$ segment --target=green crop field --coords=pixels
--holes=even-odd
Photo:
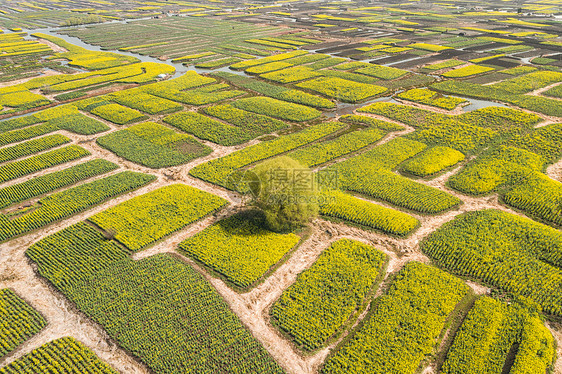
[[[157,374],[562,374],[562,0],[438,1],[369,2],[365,0],[248,2],[228,0],[177,1],[0,0],[0,374],[152,373]]]

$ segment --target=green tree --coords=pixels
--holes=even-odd
[[[314,175],[310,169],[302,165],[298,161],[286,156],[281,156],[264,162],[255,167],[253,171],[259,182],[253,185],[252,190],[254,204],[263,211],[267,224],[271,230],[278,232],[287,231],[303,226],[318,215],[318,193],[315,182]]]

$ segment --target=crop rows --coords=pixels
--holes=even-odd
[[[15,293],[9,289],[0,289],[0,358],[2,358],[11,352],[21,344],[44,328],[47,323],[43,317]]]
[[[388,234],[400,236],[406,236],[419,226],[419,221],[415,218],[405,213],[376,204],[361,199],[339,191],[331,191],[323,194],[325,200],[320,207],[320,213],[323,215],[340,219],[378,230]]]
[[[457,274],[474,278],[513,293],[523,295],[540,304],[547,313],[562,316],[562,255],[560,251],[562,243],[562,234],[557,230],[522,217],[495,210],[485,210],[463,214],[431,234],[422,244],[422,250],[440,266]]]
[[[326,122],[280,138],[250,146],[221,158],[215,159],[203,164],[197,166],[190,170],[191,175],[200,179],[232,189],[236,188],[229,177],[236,177],[232,173],[238,169],[259,161],[278,155],[315,141],[337,131],[342,129],[342,124],[335,122]]]
[[[352,315],[361,308],[370,292],[374,291],[375,283],[384,273],[387,256],[374,248],[359,242],[348,239],[342,239],[335,242],[321,254],[317,261],[310,268],[299,274],[296,281],[287,289],[283,293],[271,308],[272,323],[293,338],[296,344],[306,351],[311,351],[320,347],[346,324]]]
[[[183,131],[191,134],[199,138],[223,145],[228,146],[239,144],[262,134],[257,128],[253,131],[249,129],[245,129],[221,122],[196,112],[189,111],[173,114],[164,118],[163,121]],[[218,109],[216,114],[220,115]],[[208,109],[211,111],[214,109]]]
[[[111,122],[121,125],[137,122],[146,118],[148,118],[138,111],[115,103],[107,103],[107,104],[98,106],[92,109],[91,113],[96,115]]]
[[[0,167],[0,182],[5,182],[45,169],[90,155],[88,151],[83,148],[76,145],[71,145],[53,150],[21,160],[5,164]]]
[[[413,89],[406,91],[402,92],[396,95],[398,98],[418,103],[432,106],[449,110],[453,110],[459,105],[466,102],[466,100],[461,98],[446,96],[441,95],[433,91],[426,89]]]
[[[426,177],[440,172],[445,169],[450,167],[464,160],[465,156],[460,152],[452,148],[440,146],[436,146],[425,151],[420,155],[406,162],[403,167],[403,170],[411,174],[422,177]]]
[[[114,94],[112,100],[118,103],[143,112],[151,114],[159,114],[172,112],[183,109],[182,106],[172,101],[144,93],[137,93],[129,92],[129,89],[121,92],[118,94]]]
[[[146,122],[137,124],[125,129],[111,133],[102,137],[98,138],[97,143],[103,147],[128,160],[152,168],[158,168],[174,166],[186,163],[194,159],[211,153],[212,149],[200,143],[190,136],[185,134],[180,134],[162,125],[152,122]]]
[[[22,157],[31,155],[65,144],[70,142],[70,139],[60,134],[54,134],[42,138],[34,139],[9,147],[0,148],[0,163],[14,160]]]
[[[542,96],[537,96],[522,94],[517,94],[494,87],[494,85],[482,85],[461,81],[448,80],[433,84],[430,88],[443,92],[458,95],[510,103],[519,107],[551,116],[562,117],[562,108],[557,100]]]
[[[231,105],[226,104],[224,105],[218,105],[204,108],[203,111],[207,114],[236,126],[239,128],[239,139],[236,139],[234,144],[238,144],[260,135],[272,132],[286,128],[288,126],[285,122],[260,114],[249,112],[235,107]]]
[[[97,205],[110,198],[140,187],[154,180],[155,176],[127,171],[68,189],[40,199],[38,203],[29,210],[17,213],[11,217],[6,214],[0,214],[0,240],[5,240],[45,226],[58,220],[63,219],[93,206]]]
[[[373,310],[362,325],[349,340],[342,344],[340,348],[330,355],[321,369],[321,373],[391,373],[414,374],[425,356],[431,354],[447,319],[461,300],[465,297],[469,289],[461,280],[433,267],[416,262],[409,262],[400,272],[391,285],[388,293],[377,301]]]
[[[247,372],[282,373],[281,369],[246,329],[211,285],[196,271],[186,263],[168,255],[156,255],[140,261],[133,261],[127,257],[130,252],[85,223],[79,223],[43,239],[30,248],[26,253],[38,266],[39,273],[43,275],[84,313],[98,323],[125,349],[132,352],[154,372],[159,374],[191,371],[198,372]],[[189,208],[194,220],[208,213],[208,208],[194,203]],[[158,231],[159,219],[152,226],[149,218],[143,226],[143,230]]]
[[[227,203],[224,199],[200,190],[181,184],[175,184],[160,188],[147,194],[139,196],[92,216],[89,220],[105,230],[115,232],[115,239],[123,244],[132,251],[136,251],[150,244],[223,207]]]
[[[334,139],[304,147],[289,153],[288,156],[298,161],[303,165],[310,167],[316,166],[342,156],[359,150],[379,140],[384,136],[383,132],[376,128],[370,128],[360,131],[353,131],[340,136]]]
[[[207,228],[194,236],[183,241],[179,246],[180,251],[202,263],[223,276],[230,282],[236,286],[244,289],[249,287],[265,275],[268,271],[274,265],[299,242],[300,238],[294,234],[278,234],[263,228],[264,222],[259,222],[256,218],[240,215],[230,217]]]
[[[476,301],[456,335],[442,368],[442,374],[468,374],[501,372],[505,365],[512,364],[508,373],[514,374],[531,373],[545,373],[551,365],[555,354],[554,339],[536,312],[518,303],[506,304],[492,298],[484,296]],[[519,346],[512,363],[506,362],[506,358],[513,345]]]
[[[366,126],[372,127],[380,129],[384,131],[399,131],[404,130],[404,127],[401,125],[386,121],[384,121],[370,117],[362,115],[350,114],[352,115],[344,115],[339,118],[339,120],[348,123],[357,125]]]
[[[108,161],[101,159],[95,159],[90,161],[70,167],[70,168],[36,177],[18,184],[10,185],[0,189],[0,209],[22,201],[43,195],[64,187],[69,186],[83,180],[94,176],[103,174],[118,168],[118,166]]]
[[[177,88],[159,84],[143,89],[152,95],[190,105],[204,105],[218,102],[224,100],[231,99],[245,94],[245,91],[235,90],[221,90],[225,88],[229,88],[229,86],[225,84],[212,84],[197,88],[186,90],[181,90]]]
[[[297,90],[287,88],[271,84],[226,72],[218,72],[213,75],[226,80],[237,86],[254,91],[266,96],[285,101],[309,106],[319,108],[334,108],[335,104],[329,100]]]
[[[64,337],[52,341],[41,346],[8,365],[0,369],[0,374],[45,373],[55,373],[78,374],[88,373],[105,374],[117,374],[117,372],[104,362],[99,359],[95,354],[80,342],[71,337]]]
[[[241,99],[234,102],[231,105],[237,108],[259,114],[265,115],[284,120],[299,122],[308,121],[317,118],[321,115],[321,111],[301,105],[277,100],[272,98],[258,96],[260,97],[254,97]]]
[[[380,86],[369,84],[355,82],[335,77],[322,77],[320,78],[314,79],[297,84],[297,87],[311,90],[330,97],[347,102],[357,102],[378,96],[388,91],[388,89]]]
[[[376,78],[388,80],[395,79],[405,76],[409,72],[407,71],[391,67],[380,65],[373,65],[355,70],[355,72],[366,75],[376,77]]]
[[[293,83],[301,81],[308,79],[322,76],[321,73],[316,71],[309,67],[305,66],[297,66],[295,67],[289,67],[285,69],[264,73],[260,75],[260,78],[280,83]]]
[[[443,191],[415,182],[390,171],[407,159],[416,155],[426,148],[424,144],[403,138],[396,138],[391,141],[362,154],[354,157],[332,166],[328,169],[337,172],[339,188],[360,193],[378,199],[383,200],[395,205],[419,212],[432,214],[441,212],[461,203],[459,199]]]

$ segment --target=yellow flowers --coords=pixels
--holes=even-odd
[[[445,325],[446,321],[457,305],[465,296],[470,289],[463,281],[436,268],[416,262],[409,262],[397,275],[386,295],[380,298],[372,313],[368,315],[359,329],[335,351],[329,356],[321,370],[321,374],[376,373],[389,373],[414,374],[424,358],[432,353],[437,339]]]
[[[231,178],[234,171],[245,166],[288,151],[312,142],[326,136],[343,128],[343,125],[337,122],[328,122],[310,127],[298,132],[268,141],[256,144],[230,154],[224,157],[212,160],[208,162],[197,166],[190,170],[190,175],[230,189],[235,189],[236,187],[232,185],[233,181]]]
[[[132,251],[136,251],[193,222],[217,210],[227,204],[226,200],[206,192],[181,184],[173,184],[134,198],[90,217],[90,220],[105,230],[116,230],[115,238]]]
[[[236,286],[245,289],[249,288],[261,278],[288,252],[299,242],[300,237],[294,234],[278,234],[263,228],[264,223],[254,217],[241,215],[228,218],[209,227],[192,237],[180,243],[179,248],[182,253],[194,258],[220,274]]]
[[[305,66],[296,66],[272,72],[261,74],[260,77],[269,80],[281,83],[293,83],[321,76],[322,74],[316,71],[309,67]]]
[[[134,93],[126,91],[122,91],[122,93],[113,95],[113,100],[122,105],[151,114],[160,114],[172,112],[182,109],[183,106],[172,101],[144,93]]]
[[[484,210],[462,214],[433,233],[422,243],[421,248],[437,265],[454,273],[470,277],[512,293],[525,296],[541,305],[546,313],[562,316],[562,264],[560,252],[562,245],[562,233],[558,230],[523,217],[496,210]]]
[[[471,65],[448,71],[442,74],[443,77],[450,78],[461,78],[483,73],[495,70],[495,68],[476,65]]]
[[[415,218],[405,213],[357,198],[339,191],[324,192],[326,203],[321,205],[320,210],[321,214],[375,229],[391,235],[405,236],[412,232],[419,225],[419,221]]]
[[[271,310],[272,323],[291,336],[303,350],[311,351],[320,347],[348,322],[354,311],[362,307],[369,292],[374,291],[376,281],[382,275],[387,259],[386,255],[370,246],[348,239],[339,239],[323,252],[312,267],[299,274],[296,282],[283,292],[280,298],[276,301]]]
[[[260,114],[291,121],[300,122],[308,121],[317,118],[321,115],[321,111],[301,105],[278,100],[267,97],[252,97],[238,100],[233,102],[232,105],[237,108]]]
[[[388,91],[387,88],[371,84],[359,83],[335,77],[322,77],[319,78],[303,82],[296,85],[297,87],[312,90],[330,97],[338,99],[347,102],[357,102],[380,95]]]
[[[486,296],[478,299],[463,322],[449,350],[441,372],[447,374],[486,373],[500,372],[507,363],[506,358],[512,346],[516,344],[518,348],[515,354],[515,361],[510,369],[510,373],[517,374],[544,373],[550,367],[555,356],[554,340],[551,333],[544,325],[538,313],[516,299],[510,305]]]
[[[424,177],[435,174],[464,160],[465,156],[460,152],[449,147],[437,146],[431,148],[420,155],[409,161],[404,164],[403,170],[417,176]]]
[[[108,199],[129,191],[151,182],[155,176],[127,171],[87,183],[50,195],[39,200],[39,204],[32,210],[26,212],[10,220],[7,215],[0,215],[0,240],[5,240],[41,227],[61,219],[66,218],[89,207],[94,206]]]
[[[376,65],[372,64],[372,65],[355,70],[356,73],[360,73],[366,75],[371,76],[382,79],[389,80],[399,78],[408,74],[408,71],[403,70],[391,67],[380,65]]]
[[[446,96],[444,96],[433,91],[426,89],[412,89],[407,91],[401,92],[395,96],[399,98],[415,102],[449,110],[452,110],[462,103],[466,103],[467,101],[461,98]]]
[[[106,374],[117,374],[117,372],[107,364],[99,359],[91,350],[78,341],[71,337],[63,337],[44,344],[6,366],[0,369],[0,374],[14,374],[21,373],[23,367],[27,371],[36,373],[47,372],[45,371],[61,373],[66,372],[74,372]]]
[[[0,336],[0,359],[12,351],[32,336],[39,332],[47,323],[43,317],[10,289],[0,289],[0,319],[1,323]]]
[[[129,108],[123,106],[115,103],[110,103],[98,106],[92,109],[90,113],[97,115],[102,118],[112,122],[120,125],[127,124],[139,121],[146,118],[146,116],[136,110]]]
[[[231,310],[226,302],[201,274],[184,261],[168,254],[158,254],[138,261],[128,258],[131,252],[108,237],[111,233],[104,234],[92,225],[85,222],[80,222],[39,241],[26,251],[26,255],[37,264],[39,271],[83,313],[101,326],[122,348],[132,352],[154,373],[257,373],[282,374],[281,369]],[[115,210],[109,211],[130,234],[131,240],[144,239],[157,240],[165,233],[178,228],[174,223],[181,221],[185,225],[209,212],[214,203],[208,204],[210,197],[220,205],[224,202],[220,198],[184,185],[166,187],[127,202],[134,202],[114,216]]]

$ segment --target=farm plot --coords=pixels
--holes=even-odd
[[[271,72],[261,73],[260,78],[280,83],[293,83],[313,78],[322,76],[322,74],[309,67],[305,66],[299,66],[295,67],[291,67]]]
[[[179,246],[179,251],[193,258],[207,266],[222,276],[232,284],[243,289],[248,289],[260,279],[293,248],[300,240],[299,236],[291,233],[287,234],[278,234],[263,228],[264,224],[260,218],[247,216],[240,214],[221,221],[207,228],[194,236],[183,241]]]
[[[317,261],[311,267],[300,274],[295,282],[287,289],[283,293],[271,308],[270,312],[273,324],[291,337],[299,347],[306,351],[312,351],[324,345],[328,339],[341,330],[353,315],[362,308],[369,293],[373,292],[376,285],[376,281],[384,275],[384,269],[387,258],[385,254],[368,245],[348,239],[342,239],[335,242],[321,254]]]
[[[11,352],[21,344],[44,328],[47,324],[44,318],[28,304],[10,289],[0,289],[0,315],[1,319],[0,328],[0,340],[2,344],[0,347],[0,358],[2,358]]]
[[[73,338],[69,337],[64,337],[45,344],[6,366],[0,369],[0,374],[17,374],[22,373],[22,371],[38,373],[43,371],[47,368],[54,372],[63,372],[71,374],[75,374],[87,372],[91,373],[108,374],[117,374],[117,372],[107,364],[99,359],[94,353],[81,343]]]
[[[279,373],[283,372],[240,321],[212,286],[196,271],[184,262],[167,255],[156,255],[140,261],[134,261],[128,258],[130,251],[110,240],[90,225],[81,222],[43,239],[27,250],[26,254],[38,265],[40,274],[44,276],[82,311],[100,325],[124,348],[132,352],[155,373],[185,372],[191,370],[199,372],[256,372]],[[200,203],[211,198],[220,199],[211,195],[183,185],[184,190],[189,196],[170,197],[165,201],[175,207],[187,205],[184,216],[191,221],[201,218],[216,206]],[[158,216],[153,223],[145,217],[141,227],[145,231],[158,232],[160,222],[166,221],[165,229],[175,230],[167,225],[173,220]],[[193,193],[206,195],[201,199],[191,200]],[[170,192],[178,187],[168,186],[166,190]],[[127,209],[125,217],[132,211]]]
[[[134,125],[126,129],[111,133],[100,138],[97,141],[99,145],[130,161],[152,168],[158,168],[174,166],[186,163],[194,159],[211,153],[212,149],[200,143],[190,136],[185,134],[180,134],[162,125],[152,122],[148,122]]]
[[[546,328],[537,312],[522,304],[516,302],[509,305],[486,296],[478,299],[461,326],[448,353],[442,369],[443,374],[470,374],[482,372],[499,372],[507,365],[506,358],[514,345],[518,347],[509,373],[526,373],[530,370],[538,373],[547,372],[555,356],[554,340],[550,331]]]
[[[539,116],[512,109],[504,108],[486,108],[459,115],[449,115],[398,104],[378,102],[359,109],[360,112],[376,114],[405,123],[418,129],[407,137],[431,145],[446,146],[460,151],[466,154],[474,153],[491,144],[502,137],[520,133],[525,133],[531,130],[533,124],[539,121]]]
[[[4,164],[0,166],[0,183],[12,180],[26,175],[81,158],[91,154],[83,148],[73,144],[23,159]]]
[[[429,149],[420,155],[405,163],[402,169],[406,172],[417,176],[424,177],[430,176],[440,172],[464,160],[465,156],[460,152],[452,148],[440,146],[436,146]]]
[[[297,87],[314,91],[332,98],[352,103],[361,101],[378,96],[388,91],[388,89],[380,86],[355,82],[335,77],[322,77],[296,84]]]
[[[282,101],[267,97],[252,97],[238,100],[230,104],[236,108],[264,115],[268,115],[272,117],[284,120],[299,122],[308,121],[320,117],[321,111],[301,105]]]
[[[456,306],[469,293],[469,288],[460,280],[436,268],[416,262],[409,262],[394,280],[387,294],[380,299],[361,327],[337,350],[329,356],[321,370],[321,373],[363,373],[367,372],[388,373],[415,373],[422,360],[433,351],[440,333]]]
[[[415,218],[403,212],[372,203],[340,191],[335,190],[323,193],[324,200],[320,206],[320,214],[360,225],[365,227],[374,229],[391,235],[402,236],[406,236],[415,230],[419,225],[419,221]]]
[[[469,65],[471,66],[466,66],[454,69],[441,74],[443,77],[450,78],[463,78],[485,73],[496,70],[494,68],[485,66],[473,65]]]
[[[386,121],[381,120],[366,116],[353,114],[348,115],[344,115],[339,118],[339,120],[348,123],[361,126],[367,126],[379,129],[385,131],[399,131],[404,130],[404,127],[401,125]]]
[[[114,103],[108,103],[106,104],[97,106],[90,111],[91,113],[96,115],[104,119],[119,125],[129,124],[143,120],[148,117],[136,110]]]
[[[562,117],[562,109],[557,100],[542,96],[537,96],[522,94],[517,94],[505,91],[492,85],[482,85],[460,81],[447,80],[433,84],[431,88],[441,92],[463,96],[478,98],[509,103],[519,107],[551,116]]]
[[[204,105],[214,103],[244,95],[245,91],[235,90],[229,90],[230,86],[226,84],[209,84],[202,87],[189,89],[185,91],[175,87],[170,87],[161,83],[147,87],[141,87],[140,89],[156,96],[185,104],[194,105]]]
[[[302,56],[308,54],[306,51],[302,51],[298,50],[300,51],[295,51],[279,54],[274,55],[258,59],[248,60],[237,63],[230,66],[231,69],[236,70],[245,70],[252,67],[268,63],[282,61],[295,57]]]
[[[104,230],[116,232],[114,237],[132,251],[136,251],[178,230],[223,207],[227,202],[221,198],[186,185],[173,184],[134,198],[95,215],[88,219]]]
[[[59,134],[54,134],[20,143],[16,145],[8,147],[0,148],[0,163],[17,159],[22,157],[31,155],[54,148],[61,145],[69,143],[71,139]]]
[[[408,74],[408,71],[403,70],[391,67],[380,65],[371,65],[371,66],[360,68],[354,71],[357,73],[363,74],[381,79],[388,80],[396,79],[404,76]]]
[[[236,178],[234,172],[239,169],[259,161],[290,151],[294,149],[313,142],[342,129],[343,125],[336,122],[326,122],[280,138],[264,142],[250,146],[221,158],[215,159],[203,164],[197,166],[190,170],[190,175],[215,184],[231,189],[237,189],[233,184]]]
[[[109,172],[118,168],[118,166],[108,161],[101,159],[96,159],[61,170],[36,177],[18,184],[10,185],[0,189],[0,209],[7,207],[13,204],[17,203],[52,192],[64,187],[70,186],[82,180]]]
[[[385,134],[380,130],[376,128],[370,128],[365,130],[349,132],[334,139],[304,147],[286,155],[298,161],[304,166],[313,167],[335,159],[342,156],[359,150],[380,140]]]
[[[118,103],[137,110],[150,114],[157,114],[168,113],[180,110],[184,107],[183,106],[172,101],[144,93],[138,93],[128,92],[131,90],[126,90],[112,96],[112,100]]]
[[[440,266],[456,274],[472,277],[512,293],[525,296],[540,304],[547,314],[562,315],[561,301],[562,265],[560,252],[562,236],[558,230],[532,221],[526,218],[495,210],[485,210],[466,213],[447,223],[428,237],[422,244],[422,250]]]
[[[54,222],[68,217],[79,212],[99,204],[111,198],[138,188],[154,180],[155,176],[129,171],[125,171],[120,173],[74,187],[54,194],[41,199],[29,209],[25,209],[9,214],[0,214],[0,240],[3,241],[45,226]]]
[[[227,104],[224,105],[218,105],[204,108],[203,112],[230,124],[236,126],[236,129],[231,129],[228,127],[222,126],[218,128],[221,133],[224,132],[223,136],[233,135],[234,136],[227,144],[239,144],[254,138],[260,135],[277,131],[288,127],[288,123],[263,115],[246,111],[235,107]]]
[[[239,87],[252,90],[263,95],[276,99],[312,107],[330,109],[335,107],[335,104],[331,101],[305,92],[263,82],[253,79],[226,72],[218,72],[213,75],[223,79]]]
[[[427,89],[413,89],[406,91],[402,92],[396,95],[398,98],[418,103],[432,106],[448,110],[453,110],[459,105],[463,103],[468,103],[465,99],[455,97],[445,96],[439,94],[435,92],[431,91]]]
[[[460,199],[440,190],[420,184],[409,179],[395,174],[391,171],[401,163],[423,151],[426,147],[424,144],[403,138],[396,138],[391,141],[362,154],[334,165],[327,169],[338,173],[338,188],[363,194],[373,198],[383,200],[398,206],[422,213],[433,214],[441,212],[461,203]]]
[[[76,36],[91,44],[99,45],[108,49],[117,49],[122,48],[144,55],[158,57],[166,56],[176,62],[199,63],[201,58],[207,56],[213,59],[235,57],[241,53],[249,54],[253,56],[267,56],[272,53],[266,50],[264,46],[255,45],[245,41],[271,36],[285,29],[275,26],[259,25],[231,20],[212,19],[208,17],[187,17],[183,16],[163,19],[142,19],[122,24],[105,24],[83,28],[68,28],[63,31],[66,35]],[[217,8],[217,4],[203,5],[198,3],[192,10],[210,11]],[[167,8],[172,11],[177,12],[179,7],[187,5],[177,5]],[[147,17],[147,12],[139,13],[136,17]]]

